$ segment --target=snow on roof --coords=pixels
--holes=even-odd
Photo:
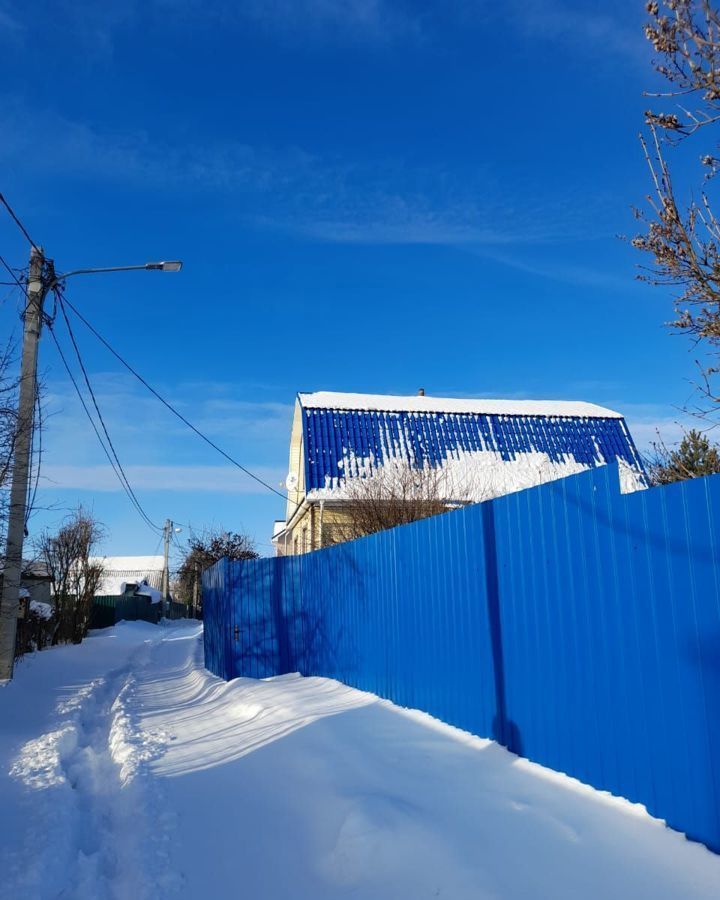
[[[598,405],[582,401],[444,398],[421,395],[381,395],[319,391],[297,394],[301,405],[305,409],[330,409],[368,411],[445,413],[490,415],[562,417],[623,418],[620,413]]]
[[[299,395],[303,432],[302,457],[305,490],[312,499],[339,497],[347,479],[364,478],[400,460],[416,469],[454,470],[453,484],[479,480],[485,484],[490,473],[495,484],[524,486],[619,460],[641,475],[642,465],[624,419],[618,413],[590,403],[557,401],[471,400],[419,396],[405,397],[319,392]],[[447,496],[459,500],[467,500],[465,488]]]
[[[126,584],[131,583],[139,583],[145,579],[153,587],[159,587],[161,581],[164,561],[161,554],[151,556],[116,556],[92,557],[91,562],[100,564],[103,568],[103,576],[96,592],[96,596],[115,596],[124,593]]]
[[[92,557],[92,562],[98,562],[102,564],[106,570],[118,571],[127,570],[137,571],[146,569],[150,571],[162,570],[164,561],[162,555],[142,555],[140,556],[104,556]]]

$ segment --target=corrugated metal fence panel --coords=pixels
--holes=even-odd
[[[116,621],[115,616],[115,607],[118,597],[110,595],[94,596],[90,614],[90,628],[95,629],[110,627],[114,625]]]
[[[226,679],[234,678],[236,673],[232,671],[226,660],[226,649],[228,641],[232,639],[232,625],[229,614],[233,599],[227,582],[228,560],[222,559],[203,572],[203,619],[204,659],[206,667],[215,674]]]
[[[99,595],[94,597],[91,610],[90,627],[95,628],[109,627],[121,621],[131,621],[142,620],[156,623],[159,619],[159,606],[151,604],[150,599],[146,597],[119,595]]]
[[[627,495],[618,494],[617,468],[606,467],[303,556],[217,564],[204,579],[206,661],[218,675],[263,677],[293,670],[330,677],[431,714],[478,735],[491,736],[523,756],[640,803],[678,829],[720,852],[720,546],[718,542],[720,475]]]
[[[150,598],[141,596],[122,596],[117,599],[115,607],[115,621],[118,622],[122,620],[131,621],[135,621],[140,620],[155,623],[159,622],[160,612],[159,605],[151,603]]]
[[[170,600],[165,606],[165,617],[171,620],[174,620],[188,617],[188,607],[186,604]]]

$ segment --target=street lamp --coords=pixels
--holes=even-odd
[[[11,679],[13,672],[20,584],[22,573],[22,558],[33,427],[33,415],[36,393],[38,345],[43,314],[44,299],[49,292],[56,289],[70,276],[138,270],[181,271],[182,261],[149,262],[141,265],[72,270],[55,276],[51,261],[47,261],[41,248],[32,245],[26,291],[26,303],[23,318],[23,343],[17,419],[18,423],[15,441],[2,590],[0,601],[0,684]]]
[[[150,270],[155,270],[169,272],[179,272],[182,268],[182,261],[175,260],[171,261],[150,262],[139,265],[82,269],[74,270],[61,274],[52,277],[48,286],[49,290],[53,288],[59,283],[72,276],[88,274],[109,273],[125,271]]]

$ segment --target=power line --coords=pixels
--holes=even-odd
[[[145,522],[153,531],[157,532],[157,528],[136,503],[116,467],[116,465],[103,440],[68,363],[56,336],[53,329],[50,326],[49,330],[59,355],[88,419],[105,454],[118,479],[131,502]]]
[[[0,192],[0,201],[6,208],[8,212],[17,225],[24,236],[35,250],[39,250],[38,246],[35,243],[30,236],[25,227],[13,210],[4,195]]]
[[[175,545],[176,549],[182,553],[184,553],[185,549],[178,539],[177,535],[173,532],[171,536],[171,542]]]
[[[159,526],[154,523],[144,511],[128,480],[113,444],[94,392],[85,366],[82,359],[71,325],[64,306],[62,292],[56,289],[55,293],[59,303],[60,309],[68,331],[82,374],[107,442],[129,496],[141,515],[152,528],[160,530]]]
[[[117,469],[112,457],[104,443],[97,427],[60,345],[53,328],[49,325],[48,329],[67,373],[91,425],[102,448],[122,486],[132,503],[148,526],[154,531],[157,531],[157,527],[146,515],[133,496]]]
[[[13,279],[14,283],[19,287],[24,290],[24,286],[17,276],[13,270],[2,256],[0,254],[0,262],[4,267]]]
[[[268,490],[287,501],[289,498],[255,474],[232,457],[196,427],[154,389],[108,342],[73,305],[68,299],[63,297],[61,302],[67,305],[75,314],[96,337],[115,357],[132,374],[169,410],[199,437],[231,463]]]

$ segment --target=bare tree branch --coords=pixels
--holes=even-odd
[[[668,285],[678,289],[675,301],[675,319],[667,324],[681,333],[688,334],[700,344],[706,358],[701,365],[700,392],[711,405],[702,412],[717,414],[720,398],[715,382],[720,370],[720,223],[713,210],[713,177],[720,168],[720,149],[714,136],[715,146],[700,154],[703,187],[698,196],[681,203],[674,188],[668,153],[680,142],[707,128],[712,129],[720,120],[720,13],[709,0],[653,0],[646,5],[650,19],[645,29],[646,36],[660,56],[655,62],[656,69],[671,85],[670,91],[651,95],[665,100],[682,97],[697,100],[693,109],[687,101],[672,110],[647,111],[649,141],[642,135],[640,140],[650,173],[653,192],[648,198],[648,212],[635,212],[646,231],[633,239],[633,246],[652,257],[654,264],[639,277],[653,284]]]
[[[494,489],[494,471],[489,467],[485,469],[474,467],[459,475],[448,466],[416,465],[399,457],[387,460],[383,466],[373,467],[358,477],[348,478],[342,487],[343,510],[342,517],[329,524],[323,535],[324,543],[339,543],[439,514],[469,502],[479,502],[497,495],[498,491]]]
[[[38,542],[38,550],[53,581],[57,627],[52,643],[67,642],[80,643],[88,631],[93,600],[103,575],[103,566],[96,561],[90,562],[98,545],[104,537],[105,530],[90,513],[80,506],[68,516],[55,534],[45,531]]]

